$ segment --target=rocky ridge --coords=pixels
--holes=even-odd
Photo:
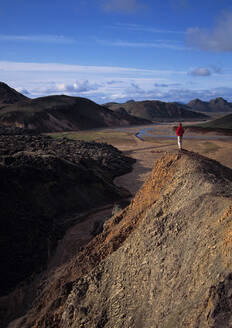
[[[103,232],[97,236],[71,261],[48,278],[45,277],[37,287],[38,292],[30,309],[22,316],[10,324],[9,328],[49,327],[112,328],[152,328],[188,328],[225,328],[231,326],[232,311],[231,310],[232,298],[231,294],[232,282],[231,253],[232,249],[231,236],[232,205],[232,171],[217,162],[194,153],[185,151],[181,153],[168,154],[156,162],[150,175],[129,206],[105,223]]]

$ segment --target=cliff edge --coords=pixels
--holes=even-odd
[[[48,277],[44,277],[37,289],[37,295],[25,314],[10,324],[8,328],[25,327],[106,328],[193,328],[230,327],[232,323],[232,267],[231,263],[232,249],[232,170],[223,166],[217,162],[197,154],[186,151],[182,153],[168,154],[157,161],[150,175],[129,206],[106,222],[102,233],[97,236],[70,262]]]

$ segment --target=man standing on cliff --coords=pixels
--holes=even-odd
[[[178,143],[179,150],[182,150],[182,141],[184,133],[184,128],[182,127],[182,123],[179,123],[179,126],[177,127],[176,134],[177,135]]]

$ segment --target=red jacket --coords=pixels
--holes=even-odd
[[[176,134],[179,136],[183,136],[184,132],[184,128],[183,127],[179,125],[176,131]]]

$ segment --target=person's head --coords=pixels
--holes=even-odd
[[[179,126],[182,126],[182,124],[183,123],[179,122]]]

